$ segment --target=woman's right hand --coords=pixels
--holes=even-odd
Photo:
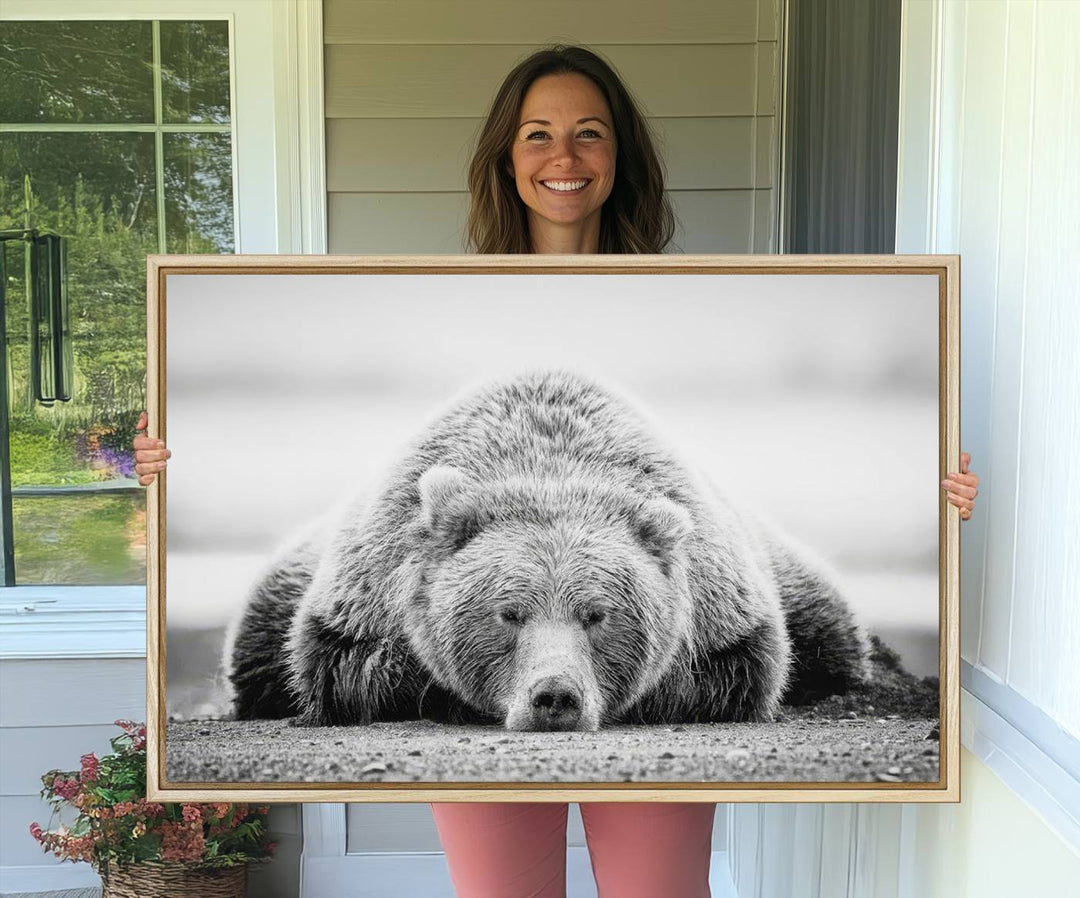
[[[146,486],[153,482],[157,473],[166,467],[166,461],[171,455],[171,451],[165,448],[164,441],[142,434],[136,436],[133,441],[133,445],[135,452],[135,472],[138,476],[139,484]],[[140,415],[136,427],[136,431],[144,431],[148,424],[148,415],[144,410]]]

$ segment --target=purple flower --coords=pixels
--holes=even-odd
[[[114,477],[125,478],[131,478],[135,476],[133,451],[116,449],[104,446],[97,451],[95,461],[102,467],[112,472]]]

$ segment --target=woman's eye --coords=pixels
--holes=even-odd
[[[586,129],[578,133],[578,137],[591,139],[602,138],[602,134],[594,129]],[[525,140],[544,139],[550,139],[549,133],[545,131],[531,131],[526,136]]]

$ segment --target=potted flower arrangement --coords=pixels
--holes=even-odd
[[[164,804],[146,800],[146,733],[145,726],[123,720],[115,722],[123,733],[110,741],[114,752],[99,758],[92,754],[83,755],[79,772],[52,770],[42,776],[42,797],[53,807],[53,821],[63,812],[76,811],[75,821],[45,831],[36,821],[29,829],[42,848],[63,860],[90,862],[103,879],[103,898],[188,898],[244,898],[248,864],[270,859],[274,845],[269,841],[266,816],[269,808],[227,803]]]

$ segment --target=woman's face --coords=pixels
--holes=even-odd
[[[511,152],[512,171],[520,197],[527,207],[531,234],[535,237],[538,228],[566,229],[587,225],[598,228],[602,205],[611,193],[615,174],[616,144],[613,118],[602,93],[590,79],[580,74],[545,75],[532,83],[523,100]]]

